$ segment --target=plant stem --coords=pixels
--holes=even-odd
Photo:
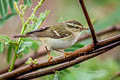
[[[11,64],[10,69],[7,71],[11,72],[13,70],[15,62],[17,57],[16,52],[15,54]]]
[[[22,27],[23,26],[21,31],[21,35],[23,35],[25,30],[26,30],[27,25],[30,21],[31,19],[35,14],[37,10],[42,4],[45,0],[41,0],[38,4],[34,9],[31,15],[25,23],[24,20],[24,16],[23,15],[18,8],[16,1],[14,4],[14,8],[15,6],[16,11],[20,17],[22,23]],[[17,42],[19,44],[16,45],[16,49],[14,57],[12,62],[10,66],[9,72],[11,72],[13,70],[15,62],[17,58],[17,51],[19,48],[19,46],[22,40],[22,38],[19,38]]]
[[[32,14],[31,15],[25,23],[24,26],[23,30],[25,30],[27,26],[28,22],[29,23],[31,19],[35,14],[38,9],[38,7],[39,9],[45,0],[41,0],[38,4],[33,10]]]
[[[19,48],[20,43],[22,39],[23,38],[19,38],[17,42],[15,53],[14,57],[10,66],[10,69],[7,71],[11,72],[13,70],[15,62],[17,58],[17,51]],[[22,24],[23,28],[22,26],[21,34],[23,34],[25,29],[24,26],[25,28],[24,22],[24,18],[22,14],[18,8],[17,3],[15,1],[14,6],[16,10],[16,11],[20,17]]]
[[[94,28],[91,21],[86,8],[83,0],[79,0],[80,3],[83,11],[88,24],[90,29],[93,41],[94,45],[97,45],[98,42],[96,36],[94,29]]]
[[[11,72],[13,70],[15,62],[17,58],[17,51],[19,48],[20,43],[22,39],[20,37],[18,40],[18,44],[17,44],[15,53],[14,57],[10,66],[10,69],[7,71]]]

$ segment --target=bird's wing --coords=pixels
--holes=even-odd
[[[49,27],[42,27],[38,30],[32,31],[25,34],[31,34],[37,32],[41,32],[49,29]]]
[[[29,32],[24,35],[20,35],[14,36],[15,38],[22,37],[46,37],[53,38],[57,39],[66,37],[72,34],[73,33],[69,31],[63,26],[65,25],[61,25],[57,26],[59,25],[53,25],[55,26],[46,27],[42,27],[38,30],[33,31]]]
[[[52,33],[50,31],[50,27],[41,27],[40,29],[26,33],[25,35],[27,35],[29,37],[53,37]]]
[[[50,36],[50,34],[48,35],[49,34],[45,34],[49,32],[45,32],[48,31],[49,27],[42,27],[38,30],[35,30],[27,33],[23,35],[15,35],[14,38],[25,37],[46,37]]]

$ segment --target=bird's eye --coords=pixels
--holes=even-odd
[[[76,29],[79,29],[79,27],[76,27]]]

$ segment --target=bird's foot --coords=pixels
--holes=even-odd
[[[66,58],[72,54],[69,52],[65,52],[64,55],[65,59]]]
[[[54,58],[51,56],[49,56],[48,61],[49,62]]]

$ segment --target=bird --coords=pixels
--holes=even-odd
[[[79,21],[73,20],[70,20],[66,21],[59,23],[46,27],[41,27],[40,29],[29,32],[23,35],[15,35],[14,38],[24,37],[23,38],[29,37],[33,37],[33,38],[35,37],[39,39],[45,46],[45,47],[48,52],[49,59],[47,60],[49,61],[53,58],[50,54],[51,51],[54,50],[60,52],[58,51],[63,50],[70,47],[71,46],[75,44],[81,35],[81,31],[88,30],[88,28],[84,27],[83,26]],[[65,52],[64,55],[65,56],[66,56]]]

